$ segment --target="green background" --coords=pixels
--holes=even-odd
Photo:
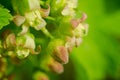
[[[71,55],[71,57],[73,65],[74,68],[71,68],[71,71],[67,66],[65,67],[69,69],[68,72],[75,76],[76,77],[72,78],[67,77],[67,72],[66,72],[62,75],[66,75],[67,78],[63,80],[120,80],[120,1],[118,0],[79,0],[79,5],[78,9],[82,10],[84,12],[88,15],[88,18],[86,22],[89,24],[89,31],[87,36],[85,37],[83,42],[79,48],[75,48]],[[70,72],[74,69],[76,71],[72,72]],[[68,75],[69,76],[70,74]]]

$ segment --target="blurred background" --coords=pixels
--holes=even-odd
[[[84,38],[83,42],[79,48],[75,48],[71,55],[71,60],[69,64],[65,65],[65,72],[61,75],[61,79],[59,80],[120,80],[120,0],[79,0],[79,5],[78,9],[79,9],[85,12],[88,16],[86,23],[88,23],[90,27],[89,26],[89,31],[87,36],[85,37]]]

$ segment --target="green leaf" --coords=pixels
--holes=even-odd
[[[11,12],[9,10],[4,8],[0,6],[0,30],[5,26],[9,24],[10,22],[11,19],[12,21],[12,15],[8,12]]]

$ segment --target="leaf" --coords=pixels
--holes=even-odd
[[[5,26],[9,24],[12,19],[12,16],[9,12],[9,10],[4,8],[0,6],[0,30]]]

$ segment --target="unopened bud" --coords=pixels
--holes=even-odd
[[[6,39],[6,48],[12,48],[10,47],[16,46],[16,40],[15,35],[16,34],[12,33],[8,35]]]
[[[44,73],[39,71],[39,72],[34,73],[33,78],[33,80],[49,80],[48,76]]]
[[[53,40],[49,43],[48,48],[48,53],[50,53],[53,57],[53,58],[63,64],[66,64],[68,61],[68,53],[67,49],[64,45],[64,41],[60,39],[57,39]]]
[[[14,16],[14,20],[13,18],[14,23],[18,26],[22,25],[25,21],[25,17],[23,16],[18,15]]]
[[[63,72],[64,72],[64,70],[63,65],[56,61],[51,62],[53,63],[48,64],[48,66],[51,71],[56,73],[59,74]]]
[[[45,18],[46,17],[49,15],[50,11],[50,5],[46,5],[49,7],[47,9],[41,8],[40,9],[41,16]]]
[[[55,59],[56,60],[63,64],[64,64],[68,63],[69,59],[69,55],[66,47],[62,46],[57,46],[55,50],[53,52],[53,56]]]

